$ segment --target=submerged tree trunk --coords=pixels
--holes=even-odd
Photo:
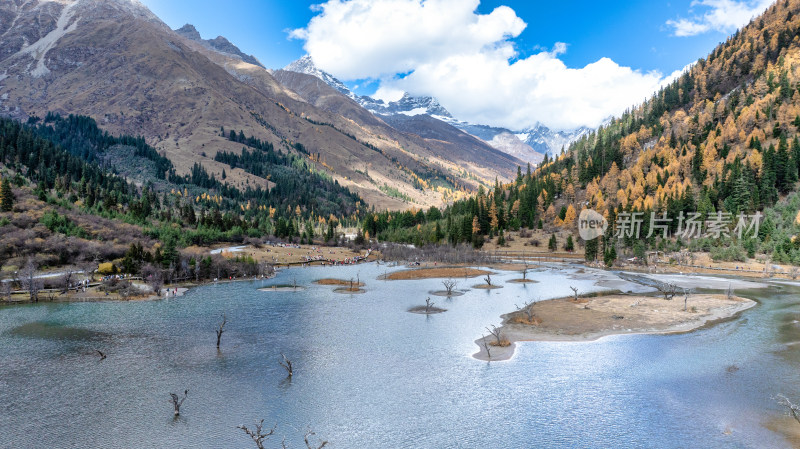
[[[216,344],[217,349],[220,349],[221,337],[224,331],[224,327],[227,323],[226,316],[227,315],[223,314],[221,323],[218,326],[218,330],[217,328],[216,333],[217,337]]]
[[[177,416],[176,417],[180,415],[180,409],[183,403],[188,395],[188,390],[185,390],[183,398],[179,398],[179,396],[178,395],[174,393],[170,393],[171,398],[173,403],[174,411],[174,416]]]

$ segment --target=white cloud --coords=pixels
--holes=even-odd
[[[692,7],[699,6],[709,8],[702,16],[696,16],[690,19],[682,18],[675,20],[669,20],[665,23],[674,29],[674,36],[692,36],[704,33],[712,30],[724,33],[729,33],[745,25],[754,17],[762,13],[774,1],[770,0],[696,0],[691,3]]]
[[[401,99],[405,92],[403,90],[395,88],[388,84],[382,84],[371,97],[381,100],[387,103],[397,101]]]
[[[458,119],[521,130],[538,122],[557,129],[566,129],[581,126],[596,126],[609,116],[618,114],[652,94],[666,79],[658,72],[646,73],[619,65],[606,57],[580,68],[569,68],[558,57],[567,51],[567,44],[558,42],[551,49],[517,60],[512,40],[527,27],[511,8],[500,6],[488,14],[475,13],[480,0],[330,0],[321,5],[307,27],[291,32],[291,36],[305,40],[305,49],[320,68],[344,80],[380,79],[379,97],[396,97],[398,91],[407,91],[414,95],[432,95]]]

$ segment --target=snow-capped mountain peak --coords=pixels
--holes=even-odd
[[[357,101],[357,96],[351,92],[347,86],[332,75],[316,67],[310,55],[306,55],[284,67],[283,70],[288,71],[302,73],[314,76],[320,79],[343,94]]]
[[[529,145],[538,152],[554,155],[560,153],[561,149],[567,149],[571,143],[592,132],[593,130],[587,127],[581,127],[570,130],[552,130],[546,126],[540,123],[536,123],[535,125],[519,132],[515,133],[519,139]]]
[[[540,123],[521,131],[517,131],[466,122],[457,119],[433,97],[428,96],[416,97],[406,92],[399,100],[388,102],[368,96],[355,95],[347,86],[332,75],[318,68],[308,54],[301,58],[287,65],[284,70],[312,75],[320,79],[374,114],[384,116],[404,115],[408,116],[427,115],[447,123],[486,142],[502,151],[533,163],[539,163],[545,153],[555,155],[581,137],[591,132],[590,128],[582,127],[574,130],[554,131]]]
[[[306,55],[301,58],[289,64],[283,70],[307,74],[317,77],[343,94],[349,97],[374,114],[381,115],[392,115],[401,114],[411,116],[425,114],[440,118],[452,119],[451,115],[434,97],[415,97],[406,92],[398,101],[387,102],[367,96],[356,95],[343,83],[331,74],[320,69],[315,65],[310,55]]]

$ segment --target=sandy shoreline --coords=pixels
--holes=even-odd
[[[480,360],[502,361],[510,359],[515,352],[516,342],[527,341],[557,341],[580,342],[593,341],[610,335],[639,334],[663,334],[689,332],[713,323],[735,317],[739,313],[756,305],[755,301],[737,297],[728,300],[725,295],[690,295],[687,311],[683,311],[684,304],[683,297],[676,297],[668,302],[661,297],[636,295],[614,295],[583,298],[578,302],[568,298],[563,298],[541,301],[534,305],[532,311],[539,325],[517,324],[513,322],[528,317],[520,312],[513,312],[503,315],[502,336],[512,343],[508,346],[488,346],[492,357],[488,357],[481,338],[474,341],[480,350],[472,356]],[[494,337],[486,336],[487,342],[491,342]]]

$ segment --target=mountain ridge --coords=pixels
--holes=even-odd
[[[530,163],[537,164],[543,160],[545,154],[555,155],[563,148],[587,133],[590,128],[582,127],[574,130],[560,131],[552,131],[544,125],[539,123],[522,131],[514,131],[504,128],[470,123],[457,119],[432,96],[415,97],[405,91],[399,100],[388,102],[368,96],[354,94],[346,85],[331,74],[320,69],[315,65],[310,55],[305,55],[299,59],[287,65],[282,70],[308,74],[317,77],[358,103],[373,114],[386,116],[403,114],[411,116],[424,114],[447,123],[484,141],[496,148]]]
[[[44,116],[48,111],[93,116],[103,128],[115,133],[144,136],[149,143],[172,159],[179,173],[189,173],[196,161],[219,178],[225,169],[230,182],[240,187],[268,184],[267,180],[215,160],[215,153],[241,151],[241,146],[219,134],[220,128],[233,129],[258,138],[284,151],[299,155],[325,175],[358,192],[370,204],[379,208],[402,209],[413,205],[422,206],[441,205],[495,179],[510,179],[520,161],[511,157],[499,160],[490,168],[483,167],[481,154],[474,161],[464,160],[451,148],[399,133],[390,137],[381,134],[380,127],[367,126],[314,106],[275,80],[267,69],[247,62],[234,53],[220,51],[204,41],[197,41],[197,32],[185,27],[186,37],[172,30],[142,5],[128,0],[54,2],[28,1],[0,3],[2,41],[0,62],[0,114],[25,120],[32,115]],[[385,184],[394,186],[403,197],[386,194]],[[48,70],[36,71],[39,63]]]
[[[208,39],[204,40],[194,26],[188,23],[180,28],[173,31],[191,40],[202,43],[217,51],[236,56],[246,62],[267,69],[255,56],[245,54],[236,46],[222,36],[218,36],[213,39]]]

